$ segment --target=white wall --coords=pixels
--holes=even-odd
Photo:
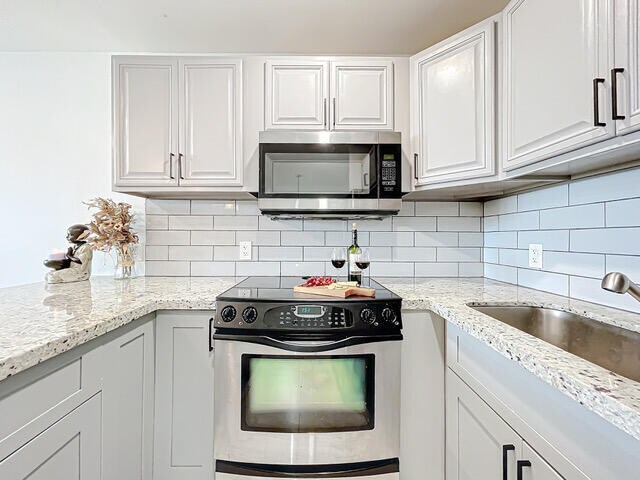
[[[142,199],[111,193],[111,123],[110,56],[106,54],[46,53],[0,53],[0,171],[3,187],[0,191],[0,210],[2,221],[0,240],[0,287],[41,281],[47,270],[41,262],[51,250],[66,248],[66,228],[73,223],[87,223],[91,216],[83,202],[96,196],[104,196],[129,201],[141,215],[139,232],[144,235],[144,203]],[[94,258],[94,274],[111,274],[113,269],[110,258],[97,254]]]

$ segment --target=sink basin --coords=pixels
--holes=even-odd
[[[471,308],[489,316],[593,363],[630,379],[640,382],[640,333],[599,322],[576,314],[559,310],[534,306],[469,304]]]

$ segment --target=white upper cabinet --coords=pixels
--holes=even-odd
[[[491,19],[468,29],[463,32],[412,57],[411,62],[411,124],[414,155],[415,180],[418,185],[423,184],[489,176],[495,173],[495,156],[494,152],[495,134],[494,122],[495,104],[494,96],[495,82],[495,20]]]
[[[621,134],[626,134],[640,129],[640,0],[615,0],[615,68],[611,73],[611,86],[617,97],[612,99],[617,132]]]
[[[609,70],[612,62],[613,36],[610,30],[610,0],[512,0],[503,12],[504,54],[503,116],[504,138],[504,166],[506,170],[519,167],[613,137],[615,133],[615,125],[610,116],[610,97]]]
[[[119,186],[177,186],[177,173],[174,155],[177,155],[178,103],[178,74],[177,59],[162,57],[116,57],[113,63],[114,150],[115,184]]]
[[[323,130],[327,128],[328,122],[329,74],[329,62],[301,60],[279,60],[267,61],[265,65],[265,129],[294,129]]]
[[[154,187],[210,187],[243,186],[242,125],[242,60],[225,57],[134,57],[113,57],[114,160],[114,184],[116,188]]]
[[[379,130],[393,130],[393,87],[393,61],[357,61],[331,62],[332,114],[332,129],[337,130],[374,129]]]
[[[242,185],[243,175],[242,148],[242,61],[220,58],[190,58],[179,60],[180,147],[179,152],[180,184],[197,186]]]
[[[393,130],[394,104],[393,61],[375,59],[369,60],[322,61],[298,59],[271,59],[265,63],[265,129],[336,130]]]

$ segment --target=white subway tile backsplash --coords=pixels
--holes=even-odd
[[[604,227],[604,204],[590,204],[584,205],[544,210],[540,212],[540,229],[570,229],[591,228]]]
[[[323,232],[302,231],[298,232],[290,231],[283,231],[281,234],[281,245],[286,246],[320,246],[324,245],[324,240],[325,236]],[[351,240],[349,243],[343,245],[347,246],[351,244]]]
[[[487,278],[505,282],[514,284],[518,284],[518,272],[516,267],[507,266],[495,264],[485,263],[484,270],[484,276]]]
[[[488,216],[504,214],[517,212],[517,196],[510,196],[488,201],[484,203],[484,216]]]
[[[516,248],[518,241],[518,232],[491,232],[485,233],[485,237],[484,241],[486,247],[505,248]]]
[[[498,231],[500,230],[499,225],[499,216],[490,216],[488,217],[484,217],[482,222],[483,226],[483,231],[486,232],[494,231]]]
[[[480,202],[461,202],[459,205],[459,215],[464,217],[467,216],[472,216],[483,217],[483,204]]]
[[[260,211],[257,204],[257,201],[236,201],[236,206],[235,215],[260,215]]]
[[[436,248],[432,247],[386,247],[388,248],[392,248],[392,257],[393,261],[406,262],[436,262]]]
[[[190,276],[190,262],[186,261],[145,261],[145,274],[149,276]]]
[[[236,276],[276,276],[280,275],[280,262],[268,262],[248,261],[236,262]]]
[[[279,247],[261,246],[259,249],[259,261],[303,261],[303,247],[292,247],[294,246]]]
[[[559,252],[547,251],[543,253],[543,269],[547,271],[587,277],[602,278],[605,272],[605,256],[600,254],[587,254],[568,252]]]
[[[476,232],[481,232],[481,219],[478,217],[437,217],[437,231]]]
[[[304,247],[303,257],[304,261],[320,261],[327,262],[331,260],[332,252],[335,247],[326,246],[318,247],[308,246]],[[344,253],[346,260],[346,248],[344,246]]]
[[[416,202],[410,201],[403,201],[402,204],[401,210],[399,211],[398,216],[414,216],[415,214],[415,206]]]
[[[392,231],[392,217],[387,217],[379,221],[375,219],[367,220],[360,220],[353,222],[349,222],[348,229],[351,230],[352,228],[352,223],[356,223],[358,231]]]
[[[239,246],[215,246],[213,253],[213,260],[218,261],[241,261],[239,262],[257,261],[259,258],[259,251],[258,247],[252,247],[252,259],[240,259],[240,250]]]
[[[456,217],[459,216],[460,207],[458,202],[418,202],[416,205],[416,216],[452,216]]]
[[[540,210],[550,208],[568,206],[569,188],[568,184],[563,184],[523,193],[518,195],[518,211],[522,212],[527,211]]]
[[[483,277],[484,271],[484,263],[459,263],[458,274],[461,277]]]
[[[214,216],[214,230],[231,230],[235,231],[240,230],[258,230],[258,218],[262,219],[264,217],[250,216]]]
[[[621,272],[626,274],[636,283],[640,284],[640,256],[610,255],[606,255],[606,272]]]
[[[516,267],[528,267],[528,250],[506,249],[499,249],[499,264]]]
[[[218,200],[191,200],[191,215],[236,215],[236,204],[234,201]]]
[[[370,232],[370,246],[414,246],[414,232]]]
[[[176,200],[154,199],[147,199],[146,201],[145,210],[147,214],[167,215],[170,214],[179,215],[186,215],[190,214],[190,200]]]
[[[443,263],[440,262],[436,263],[415,263],[415,276],[422,277],[455,277],[459,276],[459,267],[458,263]]]
[[[168,260],[168,246],[156,245],[147,245],[145,249],[145,260]]]
[[[634,199],[624,200],[605,203],[606,220],[606,227],[631,227],[640,225],[640,198],[636,198]],[[639,187],[639,195],[640,193],[640,185]]]
[[[454,232],[415,232],[415,245],[419,247],[424,246],[458,246],[459,242],[458,233]]]
[[[570,282],[570,296],[574,298],[596,303],[607,305],[613,307],[640,313],[640,304],[629,295],[623,295],[603,290],[600,285],[601,280],[581,277],[571,277]]]
[[[483,261],[487,263],[491,263],[495,264],[499,263],[499,249],[497,248],[489,248],[485,247],[484,249],[483,247]]]
[[[243,241],[251,241],[255,245],[276,246],[280,245],[281,237],[281,233],[278,231],[236,231],[235,234],[235,243],[238,244]]]
[[[481,256],[481,248],[461,247],[454,248],[440,247],[437,250],[437,262],[480,262],[482,257]]]
[[[544,250],[567,251],[569,250],[569,230],[541,230],[539,231],[524,231],[518,233],[518,248],[523,249],[528,249],[530,244],[542,244]]]
[[[341,246],[346,247],[352,244],[352,232],[336,232],[326,231],[325,234],[325,245],[330,246]],[[370,246],[370,232],[362,232],[358,231],[358,242],[359,246]]]
[[[286,276],[301,276],[312,275],[316,276],[325,274],[325,266],[324,262],[281,262],[281,275]]]
[[[212,231],[196,230],[191,232],[191,245],[234,245],[236,238],[236,232],[232,231]]]
[[[347,221],[343,220],[326,220],[304,219],[303,224],[303,230],[310,231],[320,231],[322,232],[330,230],[339,231],[347,231]]]
[[[213,230],[213,216],[169,216],[169,229],[172,230]]]
[[[191,263],[191,276],[235,276],[235,262],[231,261],[227,262],[221,261],[223,262],[218,261],[210,262],[195,261]]]
[[[531,212],[516,213],[501,215],[499,217],[499,230],[502,231],[538,230],[540,227],[540,214],[536,210]]]
[[[472,233],[461,232],[459,235],[459,247],[482,247],[484,244],[484,237],[482,233]]]
[[[297,231],[302,230],[302,220],[293,219],[291,220],[282,220],[278,219],[274,220],[268,217],[264,216],[257,217],[246,217],[249,218],[253,218],[259,221],[259,230],[270,230],[293,231]]]
[[[532,270],[520,268],[518,270],[518,284],[522,286],[566,296],[569,294],[569,276],[565,275],[537,270]]]
[[[598,229],[575,230],[570,233],[570,250],[576,252],[597,253],[631,255],[640,255],[640,228],[604,228]]]
[[[169,246],[169,260],[186,261],[193,261],[200,260],[204,261],[213,259],[213,246]]]
[[[147,230],[168,230],[168,215],[146,215],[146,226]]]
[[[370,268],[369,268],[371,276],[376,277],[414,277],[414,263],[406,262],[372,262]]]
[[[369,247],[364,250],[369,251],[371,262],[385,261],[393,261],[392,254],[392,247],[388,246],[379,246],[377,247]]]
[[[569,199],[571,205],[610,201],[631,198],[639,197],[638,185],[640,185],[640,169],[636,168],[631,170],[624,170],[610,174],[592,177],[575,181],[569,185]]]
[[[436,231],[436,217],[395,217],[393,220],[393,231]]]
[[[190,231],[147,231],[146,238],[147,245],[190,245]]]

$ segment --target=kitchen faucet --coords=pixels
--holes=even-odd
[[[611,272],[606,274],[602,280],[601,287],[608,291],[621,294],[628,293],[637,300],[640,301],[640,287],[630,280],[625,274],[618,272]]]

